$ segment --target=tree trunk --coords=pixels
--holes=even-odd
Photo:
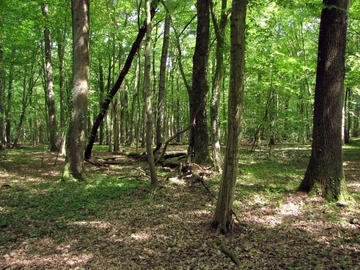
[[[349,197],[343,170],[342,147],[342,118],[345,64],[345,54],[346,40],[348,0],[323,0],[324,7],[321,16],[318,52],[318,58],[316,79],[315,94],[313,128],[313,140],[310,160],[304,178],[299,187],[299,191],[309,192],[313,191],[320,194],[328,200],[333,201],[347,201]]]
[[[215,33],[217,43],[216,46],[216,51],[215,58],[216,56],[215,73],[212,82],[212,92],[210,109],[211,127],[211,136],[212,156],[214,167],[219,170],[223,165],[223,162],[221,154],[220,137],[219,110],[220,96],[220,92],[222,85],[224,65],[223,57],[224,51],[224,42],[225,30],[227,23],[227,17],[226,10],[227,2],[226,0],[222,0],[220,22],[217,21],[215,14],[214,6],[212,0],[210,0],[211,8],[211,12]]]
[[[110,102],[119,89],[123,81],[131,66],[134,57],[140,46],[142,40],[145,35],[146,31],[146,27],[144,24],[139,30],[137,37],[133,44],[126,60],[123,68],[115,84],[110,91],[107,96],[101,107],[100,112],[94,122],[89,139],[85,152],[85,159],[90,159],[92,150],[94,144],[98,128],[100,124],[103,120],[106,113],[109,107]],[[151,19],[155,14],[156,10],[159,0],[153,0],[151,6]]]
[[[5,86],[5,74],[3,66],[3,56],[4,52],[3,37],[1,32],[0,35],[0,149],[4,148],[5,143],[4,128],[4,116],[5,110],[4,106]],[[2,18],[0,15],[0,27],[1,29],[3,25]]]
[[[58,130],[56,118],[56,108],[55,99],[54,84],[52,70],[51,47],[50,31],[47,24],[44,29],[45,51],[45,64],[46,96],[48,111],[48,128],[50,143],[50,151],[54,152],[59,150],[58,137]],[[43,7],[43,14],[45,22],[48,23],[48,4],[43,4],[42,9]]]
[[[198,18],[197,23],[197,32],[195,50],[193,58],[193,72],[192,87],[190,93],[190,121],[194,121],[190,133],[189,150],[189,154],[192,161],[199,164],[203,164],[210,163],[209,140],[207,124],[206,101],[209,89],[207,81],[208,58],[209,52],[209,0],[197,0],[197,14]]]
[[[79,180],[84,179],[84,148],[85,150],[88,110],[88,98],[89,66],[89,14],[90,0],[72,0],[72,16],[73,38],[73,89],[72,112],[69,128],[67,150],[66,162],[63,174],[63,179],[69,179],[72,177]]]
[[[146,15],[147,13],[146,22],[146,28],[145,51],[145,59],[144,82],[144,103],[146,115],[146,143],[147,157],[149,165],[150,172],[151,178],[151,186],[155,189],[157,185],[157,177],[152,146],[153,139],[153,135],[152,128],[153,130],[153,125],[152,102],[151,104],[152,97],[150,83],[151,83],[150,79],[151,65],[150,56],[151,34],[151,19],[150,4],[150,0],[146,0]]]
[[[231,46],[230,69],[230,79],[228,103],[228,133],[226,151],[224,162],[224,168],[221,180],[219,194],[214,215],[211,223],[211,227],[215,228],[221,233],[227,233],[231,232],[233,224],[232,215],[232,209],[238,168],[239,150],[239,146],[241,134],[241,127],[243,107],[245,60],[245,28],[246,8],[247,0],[233,0],[232,6],[231,23]]]
[[[118,153],[120,152],[120,142],[119,137],[120,133],[119,120],[119,114],[118,110],[119,106],[118,98],[114,98],[116,99],[113,99],[112,113],[113,129],[112,127],[113,133],[113,144],[114,142],[113,149],[113,153],[117,154]]]
[[[159,80],[158,102],[157,113],[156,139],[156,145],[163,143],[163,136],[164,112],[165,108],[164,104],[165,100],[165,94],[166,76],[167,60],[169,43],[170,23],[170,16],[168,12],[166,15],[164,28],[163,41],[161,59],[160,65]]]

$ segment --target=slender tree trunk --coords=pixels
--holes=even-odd
[[[104,75],[103,66],[100,59],[99,70],[99,88],[100,102],[99,107],[101,107],[101,105],[104,100],[105,87],[104,80]],[[99,136],[99,143],[100,145],[104,144],[104,121],[102,121],[100,125]]]
[[[5,119],[5,134],[6,144],[6,148],[10,148],[11,146],[11,110],[13,86],[13,64],[11,61],[10,66],[8,78],[8,89],[6,97]]]
[[[344,125],[344,143],[347,144],[350,142],[351,132],[351,106],[350,108],[351,102],[351,89],[349,88],[347,88],[345,93],[344,112],[344,116],[345,120]]]
[[[220,22],[217,21],[215,14],[213,1],[210,0],[212,20],[214,26],[215,34],[217,42],[216,47],[216,64],[215,73],[213,77],[212,84],[212,91],[210,111],[211,125],[211,134],[212,156],[214,167],[219,170],[223,165],[223,162],[221,154],[221,148],[220,141],[221,133],[220,135],[219,113],[220,94],[221,86],[223,78],[224,62],[224,42],[225,30],[227,23],[227,13],[226,15],[227,2],[226,0],[222,0]]]
[[[192,87],[190,93],[190,121],[193,121],[193,125],[190,132],[189,153],[191,160],[196,163],[203,164],[210,163],[209,139],[207,123],[206,102],[207,96],[209,89],[207,81],[208,58],[209,52],[209,26],[210,22],[209,11],[209,0],[197,0],[197,14],[198,18],[197,25],[197,32],[195,50],[193,58],[193,72]]]
[[[343,170],[342,141],[342,117],[344,85],[345,65],[345,53],[346,41],[348,0],[324,0],[320,26],[315,94],[313,128],[313,140],[310,160],[304,178],[299,187],[299,191],[309,192],[313,191],[320,194],[328,200],[333,201],[345,201],[350,198],[348,193]]]
[[[58,138],[58,128],[56,118],[56,108],[55,99],[54,84],[52,70],[51,47],[50,31],[47,24],[44,29],[45,51],[45,66],[46,88],[46,96],[48,111],[48,124],[50,143],[50,151],[59,151]],[[43,15],[46,24],[48,21],[48,4],[43,4],[42,9],[43,7]]]
[[[113,147],[113,151],[115,154],[120,152],[120,145],[119,136],[120,132],[119,127],[119,114],[118,110],[119,104],[118,98],[114,98],[112,102],[113,106],[112,111],[113,129],[113,143],[114,143]]]
[[[167,12],[165,20],[162,50],[160,67],[159,82],[158,101],[157,116],[156,139],[156,145],[163,143],[163,136],[164,112],[165,108],[164,104],[165,100],[165,96],[166,74],[166,65],[168,54],[169,41],[170,25],[170,16]]]
[[[3,66],[3,56],[4,52],[3,37],[1,32],[0,35],[0,149],[4,148],[5,143],[4,128],[4,119],[5,109],[4,104],[5,98],[4,100],[5,94],[5,74]],[[0,28],[2,28],[3,24],[2,18],[0,14]]]
[[[211,223],[211,227],[215,228],[222,233],[227,233],[231,232],[233,225],[232,212],[238,167],[239,151],[239,147],[241,135],[241,128],[243,107],[245,60],[245,24],[247,0],[233,0],[232,6],[231,23],[231,46],[230,69],[230,79],[228,103],[228,134],[225,158],[224,163],[224,168],[221,180],[219,194],[213,218]]]
[[[73,38],[73,89],[72,112],[69,128],[67,150],[66,162],[63,174],[63,179],[69,179],[72,177],[79,180],[84,179],[84,152],[86,141],[86,137],[88,110],[89,56],[89,14],[90,0],[72,0],[72,16]]]
[[[144,82],[144,103],[146,115],[146,145],[147,155],[149,166],[151,178],[151,185],[154,190],[157,185],[157,177],[152,147],[153,137],[153,131],[152,133],[153,125],[153,118],[151,98],[152,98],[150,83],[151,83],[150,79],[151,65],[150,59],[151,39],[151,17],[150,4],[151,0],[146,0],[146,15],[147,13],[146,22],[146,28],[145,51],[145,59]]]

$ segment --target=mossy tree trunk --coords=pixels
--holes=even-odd
[[[323,0],[324,7],[322,11],[321,18],[318,51],[318,59],[316,79],[315,94],[313,129],[313,140],[310,160],[304,178],[299,187],[299,191],[319,193],[329,201],[346,201],[349,197],[343,170],[342,139],[342,117],[344,85],[345,65],[345,54],[346,40],[348,0]]]
[[[245,65],[245,24],[247,0],[233,0],[232,6],[231,23],[231,40],[230,79],[228,103],[228,127],[226,152],[224,162],[224,168],[221,181],[218,199],[214,215],[211,223],[211,227],[215,228],[221,233],[227,233],[231,232],[233,225],[232,212],[238,167],[239,151],[239,146],[241,135],[241,128],[243,108]]]

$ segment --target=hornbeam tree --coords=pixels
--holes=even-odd
[[[72,177],[79,180],[84,179],[84,152],[86,141],[86,131],[88,108],[88,98],[89,66],[89,10],[90,0],[72,0],[72,16],[73,38],[73,88],[72,111],[69,129],[67,147],[67,154],[65,167],[63,173],[63,179],[68,179]]]
[[[233,0],[231,12],[232,12],[230,20],[231,24],[231,45],[230,68],[230,78],[228,102],[228,127],[226,152],[224,162],[224,168],[221,180],[219,194],[214,215],[211,224],[212,227],[225,234],[231,232],[233,223],[232,218],[233,211],[232,210],[238,168],[239,150],[239,146],[241,135],[241,128],[243,108],[244,87],[245,65],[245,24],[247,0]]]

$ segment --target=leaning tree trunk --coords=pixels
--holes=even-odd
[[[138,34],[136,39],[132,45],[131,49],[124,64],[124,66],[117,80],[105,99],[100,109],[100,112],[97,117],[93,124],[89,138],[88,144],[87,144],[85,152],[85,159],[90,159],[93,146],[95,141],[98,128],[103,120],[108,109],[111,101],[114,96],[117,92],[121,86],[131,66],[133,59],[137,52],[146,33],[146,25],[144,24],[139,30]],[[154,17],[159,0],[154,0],[151,4],[151,18]]]
[[[72,0],[72,5],[73,41],[73,89],[72,112],[69,128],[67,150],[66,162],[63,174],[63,179],[69,179],[72,177],[80,180],[84,179],[84,152],[86,140],[86,136],[88,111],[88,97],[89,65],[89,10],[90,0]]]
[[[318,52],[318,58],[316,79],[315,94],[313,128],[313,140],[310,160],[304,178],[299,187],[299,191],[309,192],[313,191],[320,194],[328,200],[345,201],[349,199],[343,168],[342,149],[342,117],[344,85],[345,65],[345,54],[346,40],[348,0],[323,0],[324,7],[321,16]]]
[[[231,232],[233,224],[232,215],[232,207],[234,199],[234,195],[238,168],[239,148],[241,133],[241,126],[243,107],[244,85],[245,55],[245,28],[246,6],[247,0],[233,0],[232,6],[231,25],[231,46],[230,69],[230,79],[228,103],[228,132],[226,152],[224,162],[224,168],[221,181],[218,199],[214,215],[211,223],[211,227],[215,228],[221,233],[227,233]]]
[[[209,14],[209,0],[197,0],[197,15],[198,19],[197,24],[197,32],[195,50],[193,58],[193,68],[192,87],[190,93],[190,119],[193,123],[190,133],[189,150],[189,154],[192,161],[199,164],[210,163],[209,139],[207,123],[206,102],[207,96],[209,89],[207,81],[208,58],[209,52],[209,25],[210,21]]]

